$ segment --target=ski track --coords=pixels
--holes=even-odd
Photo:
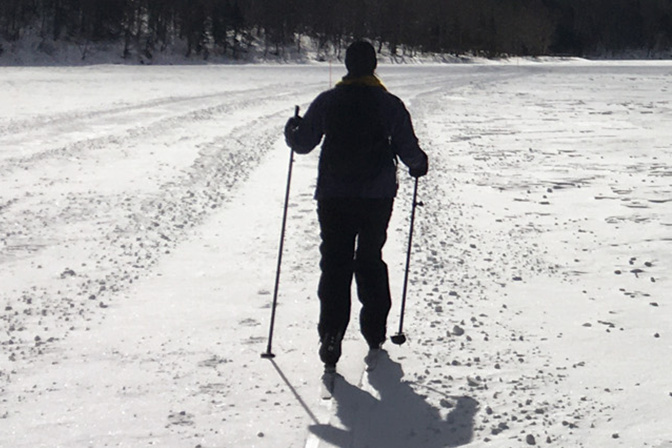
[[[215,105],[203,105],[204,97],[162,100],[111,110],[69,114],[46,121],[27,122],[18,128],[41,128],[45,132],[55,132],[64,124],[79,134],[117,115],[121,117],[112,133],[91,139],[75,140],[61,147],[47,148],[36,153],[3,159],[0,171],[4,175],[0,211],[0,227],[7,230],[2,236],[0,259],[5,265],[3,284],[12,287],[13,270],[35,269],[35,284],[23,289],[2,288],[7,304],[3,318],[7,336],[3,342],[12,360],[44,350],[44,346],[67,336],[69,332],[100,315],[100,309],[106,308],[114,295],[131,284],[182,240],[189,230],[198,226],[206,216],[229,200],[235,185],[244,180],[276,140],[288,102],[297,97],[297,89],[264,98],[258,89],[206,97],[215,100]],[[120,187],[125,178],[99,162],[102,158],[115,160],[121,170],[130,169],[137,178]],[[132,164],[144,150],[156,154],[157,166],[143,167]],[[25,171],[36,178],[36,189],[12,188]],[[44,203],[41,188],[60,190],[62,199],[55,203]],[[23,139],[35,138],[33,134],[16,135],[17,129],[10,127],[10,143],[22,147]],[[232,113],[249,116],[249,122],[231,127],[227,118]],[[264,115],[259,110],[267,110],[271,101],[278,104],[278,114]],[[167,112],[156,113],[154,109],[167,107],[186,106],[181,114],[169,108]],[[92,235],[80,235],[79,230],[91,226],[97,230]],[[175,159],[183,159],[183,166],[175,165]],[[222,130],[213,135],[212,127]],[[199,129],[206,130],[203,136],[198,135]],[[175,151],[187,153],[176,157]],[[77,259],[84,252],[85,259]]]
[[[158,444],[165,446],[277,446],[275,440],[294,440],[290,446],[406,447],[482,446],[611,446],[661,446],[670,440],[637,439],[637,427],[615,427],[623,421],[621,397],[634,386],[607,373],[608,391],[596,390],[589,380],[604,371],[597,358],[579,359],[569,348],[589,332],[617,340],[640,330],[629,323],[666,304],[665,295],[669,274],[670,131],[650,118],[672,119],[669,100],[649,101],[651,88],[669,91],[672,80],[662,69],[644,68],[612,75],[608,68],[532,67],[521,69],[458,66],[448,77],[443,68],[429,68],[422,82],[408,76],[414,68],[401,68],[382,80],[409,105],[422,145],[431,156],[431,174],[421,182],[413,250],[406,321],[407,345],[387,347],[390,355],[361,383],[363,352],[355,315],[344,343],[343,376],[329,408],[319,409],[315,290],[319,238],[312,197],[317,154],[296,158],[277,330],[276,361],[262,362],[279,216],[268,207],[280,204],[285,161],[281,130],[295,103],[306,105],[322,87],[319,80],[264,87],[234,92],[154,99],[132,104],[5,122],[1,128],[1,143],[30,149],[1,154],[0,261],[2,349],[10,363],[0,364],[0,422],[15,423],[45,400],[72,396],[62,414],[33,419],[61,435],[66,446]],[[412,185],[400,168],[401,185],[386,250],[395,298],[400,291]],[[119,430],[129,415],[83,434],[77,423],[87,418],[80,405],[94,392],[102,397],[90,414],[103,415],[108,404],[144,420],[143,429]],[[199,302],[183,317],[165,303],[133,302],[154,293],[182,299],[193,290],[193,297],[246,296],[250,305],[240,309],[219,300]],[[254,272],[223,273],[181,285],[181,271],[205,272],[226,257],[252,257],[260,261]],[[586,310],[585,322],[558,323],[561,299],[543,296],[551,284],[566,292],[569,302]],[[599,150],[599,141],[618,151],[641,146],[625,165]],[[0,438],[12,446],[49,446],[35,434]],[[142,326],[148,315],[165,320],[166,334],[145,333]],[[591,223],[591,201],[610,204],[610,215]],[[132,163],[139,152],[152,152],[157,164],[141,168]],[[94,138],[80,138],[77,129],[93,129],[115,123]],[[75,348],[90,337],[101,345],[79,356]],[[34,127],[41,127],[36,139],[60,138],[52,145],[30,140]],[[30,284],[18,283],[13,273],[33,272]],[[263,192],[252,194],[251,182],[269,181]],[[549,103],[544,94],[548,87],[564,92]],[[289,308],[304,310],[297,321],[282,314]],[[176,324],[180,317],[203,328],[182,328]],[[396,332],[396,300],[388,329]],[[626,77],[633,89],[614,92]],[[116,370],[122,381],[105,378],[108,369]],[[198,257],[184,247],[201,244]],[[665,326],[664,317],[651,317],[653,325]],[[637,73],[647,74],[646,84],[637,83]],[[231,376],[245,365],[247,377]],[[53,369],[53,380],[39,372]],[[265,193],[269,204],[255,202]],[[647,238],[634,237],[644,227]]]

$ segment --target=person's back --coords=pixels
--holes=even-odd
[[[391,128],[384,114],[389,109],[381,89],[376,87],[353,85],[341,85],[334,90],[324,118],[324,141],[322,149],[320,169],[324,175],[330,175],[345,182],[360,183],[376,178],[385,167],[392,166],[394,156],[391,149],[390,140]]]
[[[288,144],[298,153],[308,153],[324,138],[320,160],[316,198],[339,197],[390,198],[396,196],[397,187],[396,174],[397,156],[412,170],[427,171],[427,156],[420,148],[412,127],[411,118],[402,101],[388,91],[374,74],[356,75],[350,73],[333,88],[319,95],[311,104],[305,116],[299,120],[290,119],[286,133]]]

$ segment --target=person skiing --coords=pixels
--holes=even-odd
[[[397,189],[397,157],[409,168],[410,175],[417,178],[428,172],[428,157],[420,147],[414,132],[410,115],[402,101],[388,91],[375,74],[377,63],[375,48],[367,41],[356,41],[347,48],[345,58],[347,73],[333,88],[318,95],[310,105],[304,117],[294,116],[287,121],[284,132],[288,146],[298,154],[308,154],[322,141],[315,195],[321,235],[321,274],[318,287],[320,306],[318,329],[320,341],[319,355],[327,371],[334,371],[341,354],[341,343],[350,319],[351,307],[351,284],[354,273],[358,297],[362,305],[360,316],[360,330],[370,349],[368,357],[378,351],[386,338],[386,328],[391,302],[387,264],[381,259]]]

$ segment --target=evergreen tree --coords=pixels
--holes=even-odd
[[[588,55],[600,52],[616,52],[632,49],[655,51],[669,50],[672,46],[672,1],[668,0],[0,0],[0,38],[10,42],[19,39],[27,32],[36,32],[45,40],[63,40],[84,45],[99,41],[123,42],[125,57],[137,52],[147,58],[183,40],[188,56],[208,57],[210,51],[237,56],[246,37],[253,36],[264,40],[268,53],[279,54],[290,44],[299,44],[301,36],[306,35],[316,40],[321,51],[331,48],[340,49],[352,39],[367,38],[377,43],[379,50],[385,46],[394,54],[428,51],[457,53],[472,52],[490,55],[563,54]]]

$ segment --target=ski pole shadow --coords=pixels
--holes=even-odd
[[[400,364],[391,360],[386,352],[382,352],[377,369],[368,375],[369,384],[378,392],[379,399],[342,379],[337,384],[334,394],[337,408],[336,415],[340,421],[339,428],[328,424],[316,424],[309,427],[310,431],[331,445],[340,448],[350,447],[355,448],[373,447],[400,448],[418,447],[432,448],[458,447],[472,442],[474,430],[474,418],[478,410],[478,401],[468,396],[447,397],[454,404],[447,416],[443,417],[438,409],[431,405],[406,382],[402,381],[403,371]]]
[[[319,421],[315,415],[295,388],[275,361],[274,359],[269,360],[281,378],[304,410],[312,421],[318,425]]]

